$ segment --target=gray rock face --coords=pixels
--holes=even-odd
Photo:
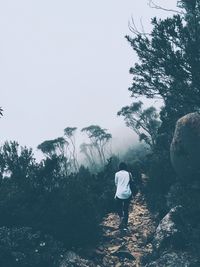
[[[156,250],[160,250],[161,248],[166,247],[167,243],[169,244],[177,233],[178,233],[178,229],[177,229],[175,224],[172,218],[173,214],[175,214],[181,207],[182,206],[178,206],[176,207],[171,209],[169,213],[162,219],[157,228],[155,233],[153,241],[153,245]]]
[[[186,115],[178,120],[170,150],[172,164],[180,180],[191,182],[192,178],[194,180],[199,179],[200,175],[200,114],[196,112],[197,113],[191,113]]]

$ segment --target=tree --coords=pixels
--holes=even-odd
[[[89,165],[92,170],[96,170],[96,166],[97,168],[95,161],[95,159],[93,153],[92,145],[90,144],[82,143],[80,146],[80,152],[84,154]]]
[[[81,131],[86,133],[90,141],[91,142],[89,147],[90,151],[91,157],[95,158],[95,153],[98,158],[99,158],[100,164],[102,167],[106,162],[106,146],[109,142],[112,137],[113,136],[109,133],[107,133],[107,129],[104,129],[97,125],[90,125],[90,126],[83,128]]]
[[[67,151],[67,148],[69,144],[63,137],[58,137],[58,138],[51,140],[47,140],[41,143],[37,148],[41,150],[46,156],[51,158],[52,156],[56,154],[57,155],[66,155]]]
[[[64,133],[65,137],[70,141],[67,143],[71,144],[72,149],[71,149],[70,153],[70,157],[72,160],[74,170],[77,172],[79,168],[78,160],[77,159],[76,146],[75,137],[75,133],[77,129],[77,127],[67,127],[64,129]]]
[[[55,159],[56,157],[59,162],[60,168],[60,173],[62,174],[66,174],[70,171],[72,171],[72,167],[69,158],[68,148],[69,144],[67,140],[64,139],[66,138],[60,137],[57,138],[52,140],[47,140],[41,143],[37,148],[41,150],[47,157],[49,159],[53,161],[55,161]]]
[[[28,149],[25,145],[25,147],[20,147],[18,143],[14,141],[12,142],[5,142],[3,146],[1,148],[1,157],[2,168],[1,172],[3,177],[8,177],[15,180],[20,181],[29,177],[30,176],[34,166],[35,166],[35,158],[34,160],[32,149]]]
[[[40,144],[39,144],[37,148],[43,152],[47,157],[51,158],[55,152],[54,140],[47,140],[45,141]]]
[[[140,141],[145,141],[153,150],[156,144],[156,140],[159,127],[160,126],[159,115],[154,107],[152,106],[146,109],[141,108],[143,104],[140,100],[139,102],[135,102],[128,106],[123,107],[117,114],[119,116],[123,116],[127,126],[131,128],[139,137]]]
[[[151,197],[151,203],[159,203],[158,209],[165,208],[166,201],[165,196],[174,182],[176,177],[170,162],[169,152],[170,144],[172,140],[176,122],[179,118],[188,113],[200,110],[200,0],[182,0],[177,2],[183,12],[173,13],[168,13],[172,16],[163,20],[155,18],[152,19],[152,23],[153,29],[150,34],[141,33],[133,30],[133,36],[126,36],[126,38],[134,50],[138,57],[138,62],[129,70],[133,77],[133,83],[129,89],[132,97],[144,97],[152,99],[158,98],[164,103],[160,113],[161,124],[158,130],[156,141],[156,148],[152,154],[148,156],[147,163],[148,168],[147,173],[150,178],[148,186]]]
[[[149,98],[161,98],[164,103],[161,113],[162,126],[159,133],[167,133],[168,145],[171,141],[172,135],[177,119],[187,113],[199,110],[200,106],[200,18],[200,1],[178,1],[180,7],[184,8],[186,12],[182,14],[177,14],[164,20],[153,18],[152,21],[153,29],[150,35],[137,33],[133,38],[125,36],[138,56],[139,62],[129,71],[133,76],[133,84],[129,89],[133,97],[142,96]]]

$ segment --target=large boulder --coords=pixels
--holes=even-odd
[[[173,244],[177,242],[179,237],[179,231],[173,219],[174,215],[178,213],[179,213],[182,208],[181,206],[178,206],[171,209],[160,222],[158,226],[154,235],[153,243],[154,249],[159,250],[169,247]]]
[[[180,180],[185,182],[200,179],[200,114],[196,112],[197,113],[191,113],[186,115],[178,120],[170,150],[172,164]]]
[[[146,259],[147,265],[144,264],[145,267],[199,267],[200,265],[199,258],[196,254],[192,254],[189,248],[185,233],[181,231],[184,227],[184,223],[181,219],[181,214],[183,209],[181,206],[177,206],[172,208],[160,222],[155,232],[154,237],[152,242],[153,246],[153,251]]]

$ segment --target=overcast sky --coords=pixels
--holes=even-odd
[[[154,16],[163,17],[169,14],[160,10],[150,9],[146,0],[54,0],[0,0],[0,88],[1,92],[0,103],[4,110],[4,117],[0,120],[1,136],[1,142],[8,140],[17,140],[20,144],[30,146],[35,149],[42,141],[62,136],[64,127],[70,126],[82,128],[95,123],[107,129],[114,135],[114,141],[123,146],[127,146],[127,140],[134,139],[134,134],[124,124],[123,120],[115,115],[123,105],[131,104],[130,94],[127,89],[131,84],[132,78],[129,74],[129,69],[137,60],[130,46],[124,38],[125,34],[130,34],[128,27],[128,21],[133,17],[136,23],[140,29],[140,19],[142,18],[146,31],[150,31],[150,18]],[[171,8],[176,6],[176,0],[161,0],[156,2]]]

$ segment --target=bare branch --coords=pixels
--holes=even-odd
[[[182,15],[185,13],[182,11],[180,11],[172,9],[163,8],[163,7],[156,4],[153,0],[149,0],[148,3],[148,4],[150,8],[159,9],[164,11],[176,13]]]
[[[128,26],[130,31],[136,35],[145,35],[143,36],[151,35],[150,33],[146,33],[144,29],[143,22],[142,23],[142,18],[140,19],[141,29],[142,29],[141,31],[139,30],[138,29],[133,18],[133,16],[131,16],[131,21],[128,22]]]
[[[142,30],[143,35],[144,34],[148,34],[146,33],[145,32],[144,27],[142,19],[142,16],[140,19],[140,23]]]
[[[133,17],[131,17],[131,23],[129,20],[128,24],[129,30],[136,35],[139,35],[140,33],[137,28],[133,19]]]

